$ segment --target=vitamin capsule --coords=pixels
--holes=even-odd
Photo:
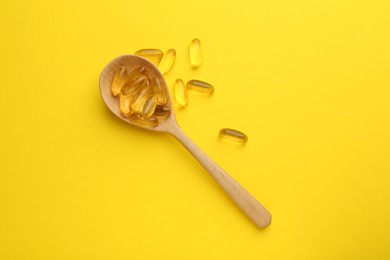
[[[157,104],[157,99],[155,95],[150,95],[146,101],[143,107],[141,112],[141,116],[143,119],[147,119],[151,117],[155,111]]]
[[[150,61],[156,65],[157,66],[160,62],[161,58],[163,57],[163,53],[161,50],[157,49],[143,49],[136,51],[134,54],[140,56]]]
[[[142,75],[145,75],[146,70],[145,66],[141,66],[143,65],[139,66],[138,66],[133,69],[127,76],[127,82],[131,81],[135,81],[134,80]]]
[[[140,75],[139,77],[134,79],[131,81],[126,82],[124,86],[122,87],[121,92],[122,95],[127,95],[134,94],[141,88],[149,85],[149,79],[144,76],[145,75]]]
[[[161,73],[164,75],[167,73],[168,73],[172,66],[175,61],[176,57],[176,51],[173,49],[169,49],[164,55],[162,58],[160,63],[158,67]]]
[[[171,113],[171,108],[169,106],[165,105],[157,105],[156,107],[153,115],[157,117],[164,117],[162,118],[168,117]]]
[[[116,72],[113,78],[111,86],[111,90],[113,95],[116,96],[120,93],[121,89],[126,81],[127,79],[127,75],[126,68],[125,66],[121,66]]]
[[[119,95],[120,101],[120,110],[122,115],[128,117],[130,113],[130,106],[132,98],[131,95]]]
[[[193,67],[199,67],[202,63],[202,57],[201,48],[201,44],[199,39],[195,38],[196,39],[193,39],[190,45],[190,60]]]
[[[147,119],[143,119],[139,114],[134,114],[129,117],[130,121],[131,121],[139,125],[147,127],[156,127],[159,123],[158,119],[156,117],[152,117]]]
[[[174,91],[175,99],[179,106],[181,107],[185,107],[188,103],[188,98],[187,89],[182,79],[177,79],[175,82],[174,87]]]
[[[208,83],[198,80],[189,80],[186,85],[189,90],[197,92],[211,95],[214,91],[214,87]]]
[[[165,88],[161,85],[161,83],[160,79],[156,78],[152,78],[151,81],[151,86],[153,91],[157,98],[157,103],[161,105],[166,104],[167,102],[167,96]]]
[[[239,143],[245,143],[248,141],[248,137],[243,133],[234,129],[224,128],[225,129],[221,129],[219,135],[221,139],[227,140]]]
[[[131,102],[130,107],[131,112],[134,113],[142,114],[143,108],[149,97],[151,93],[150,94],[149,88],[145,87],[141,88],[140,89],[134,96]]]

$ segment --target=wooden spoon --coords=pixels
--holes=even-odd
[[[157,68],[151,63],[145,59],[134,55],[124,55],[116,58],[109,63],[103,70],[100,77],[100,93],[105,103],[112,112],[118,117],[128,123],[145,129],[168,133],[177,139],[198,161],[209,173],[234,201],[256,225],[262,228],[268,226],[271,222],[271,214],[248,192],[230,176],[187,137],[183,131],[179,127],[176,121],[171,100],[168,94],[168,104],[171,108],[171,114],[166,118],[160,119],[158,126],[151,128],[136,123],[121,115],[119,105],[119,98],[112,95],[111,90],[111,84],[115,73],[120,66],[126,66],[130,71],[140,65],[144,65],[151,75],[160,79],[162,85],[169,94],[165,80]]]

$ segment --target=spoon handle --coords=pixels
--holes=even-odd
[[[177,124],[176,127],[172,127],[169,132],[172,135],[188,150],[209,173],[225,191],[233,200],[246,214],[257,226],[263,228],[267,226],[271,223],[271,215],[256,199],[228,174],[194,143],[191,140],[180,128]]]

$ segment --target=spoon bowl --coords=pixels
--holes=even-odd
[[[100,92],[103,99],[108,108],[118,117],[128,123],[135,126],[154,131],[163,132],[170,134],[182,144],[198,161],[208,172],[243,211],[257,226],[263,228],[267,226],[271,223],[271,214],[247,191],[239,184],[187,137],[177,124],[175,117],[171,99],[167,93],[167,105],[171,108],[171,112],[169,116],[165,118],[159,118],[159,124],[154,127],[147,127],[132,121],[120,113],[119,98],[111,94],[111,86],[113,78],[117,70],[122,66],[127,67],[130,71],[139,66],[144,65],[150,75],[159,79],[163,88],[169,93],[165,80],[159,70],[152,63],[145,59],[135,55],[122,55],[111,61],[103,70],[100,77]]]
[[[167,132],[167,125],[172,124],[172,121],[176,122],[171,99],[169,95],[167,95],[167,106],[171,107],[171,112],[169,116],[165,118],[159,118],[159,124],[155,127],[148,127],[130,120],[128,117],[122,115],[120,110],[119,103],[119,98],[114,96],[111,91],[112,80],[115,74],[119,67],[123,66],[127,67],[131,71],[142,64],[147,69],[150,76],[160,79],[161,85],[167,91],[165,92],[169,94],[166,82],[157,67],[147,60],[141,57],[134,55],[123,55],[118,57],[113,60],[105,67],[101,73],[100,78],[100,82],[99,86],[101,95],[105,103],[110,110],[118,117],[124,121],[132,125],[146,129],[154,131]]]

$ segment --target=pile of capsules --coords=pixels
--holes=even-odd
[[[116,72],[113,79],[111,87],[112,94],[119,97],[120,110],[122,115],[129,118],[133,122],[149,127],[155,127],[159,123],[158,118],[164,117],[168,117],[171,113],[166,92],[159,79],[151,75],[144,66],[138,66],[129,72],[125,66],[121,66]]]
[[[171,109],[169,105],[166,90],[161,84],[159,79],[151,75],[144,66],[139,66],[130,71],[125,66],[121,66],[116,72],[112,82],[111,88],[113,96],[119,96],[121,114],[137,124],[149,127],[156,127],[159,123],[159,119],[167,117],[171,114]],[[187,106],[188,102],[188,90],[210,95],[214,92],[214,87],[209,83],[199,80],[192,79],[185,84],[182,79],[176,79],[174,86],[174,98],[179,107],[183,108]],[[164,75],[169,72],[176,59],[176,50],[170,49],[164,53],[158,49],[141,49],[134,53],[148,60],[158,67],[159,71]],[[197,69],[202,63],[201,42],[196,38],[191,41],[189,51],[190,60],[193,67]],[[240,143],[245,143],[248,139],[244,133],[233,129],[225,128],[220,130],[220,138]]]

